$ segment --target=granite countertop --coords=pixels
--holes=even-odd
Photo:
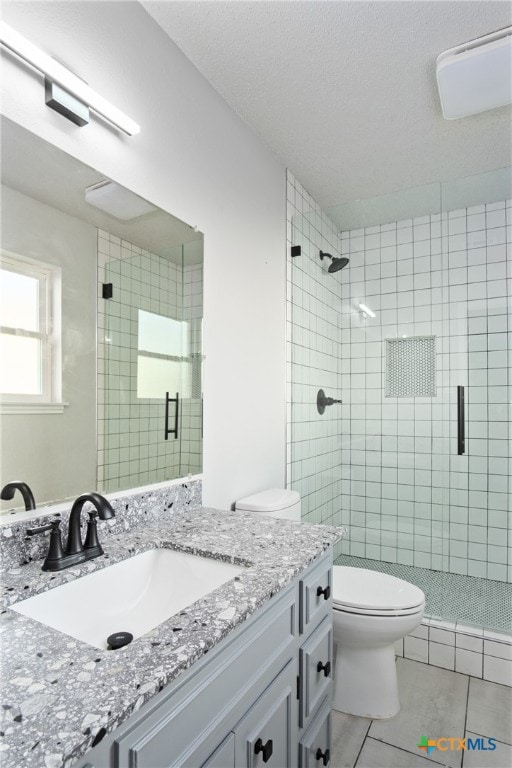
[[[176,512],[164,523],[155,522],[111,537],[104,542],[105,556],[55,574],[41,571],[41,561],[6,569],[0,574],[2,590],[1,656],[1,718],[0,765],[4,768],[67,768],[165,686],[196,661],[291,581],[344,534],[344,529],[272,519],[247,512],[231,512],[200,508],[193,511]],[[154,547],[166,547],[248,566],[242,573],[131,644],[114,652],[98,650],[9,609],[16,602]]]

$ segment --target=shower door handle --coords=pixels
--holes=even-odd
[[[458,455],[463,455],[465,452],[465,418],[464,395],[464,386],[457,386],[457,451]]]
[[[166,392],[165,419],[165,440],[168,440],[169,435],[174,435],[174,439],[178,439],[178,432],[179,410],[179,393],[176,393],[175,398],[169,398],[169,392]],[[169,430],[169,403],[173,402],[176,404],[175,409],[175,415],[174,428]]]

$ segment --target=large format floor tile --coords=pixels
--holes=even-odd
[[[354,768],[437,768],[437,764],[419,754],[415,754],[383,743],[371,738],[367,738]],[[333,760],[332,764],[333,768],[339,768],[338,764]]]
[[[496,741],[496,749],[492,751],[488,750],[477,750],[465,751],[463,759],[463,768],[509,768],[512,764],[512,746]],[[466,732],[466,736],[474,740],[477,738],[477,734]]]
[[[422,736],[432,739],[444,737],[457,737],[462,738],[464,734],[468,685],[468,676],[401,658],[397,660],[398,681],[401,701],[401,710],[398,715],[390,720],[373,720],[369,733],[371,737],[415,754],[418,749],[417,745]],[[461,768],[462,751],[440,752],[436,750],[429,757],[430,761],[455,768]],[[384,768],[385,764],[381,763],[380,768]]]
[[[475,678],[470,678],[467,718],[466,729],[478,735],[495,738],[502,742],[512,745],[512,688]]]
[[[353,768],[369,729],[371,720],[342,713],[332,710],[331,716],[332,730],[332,757],[331,762],[332,768]]]

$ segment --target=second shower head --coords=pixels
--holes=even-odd
[[[320,251],[319,255],[321,260],[322,260],[326,257],[331,259],[331,263],[328,268],[328,272],[333,273],[338,271],[342,269],[349,263],[349,259],[345,257],[336,258],[326,252]]]

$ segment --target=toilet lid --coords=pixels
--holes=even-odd
[[[384,612],[400,611],[421,606],[425,599],[424,593],[416,586],[396,577],[375,571],[359,568],[340,566],[334,566],[333,581],[333,603],[338,606],[361,611]]]

